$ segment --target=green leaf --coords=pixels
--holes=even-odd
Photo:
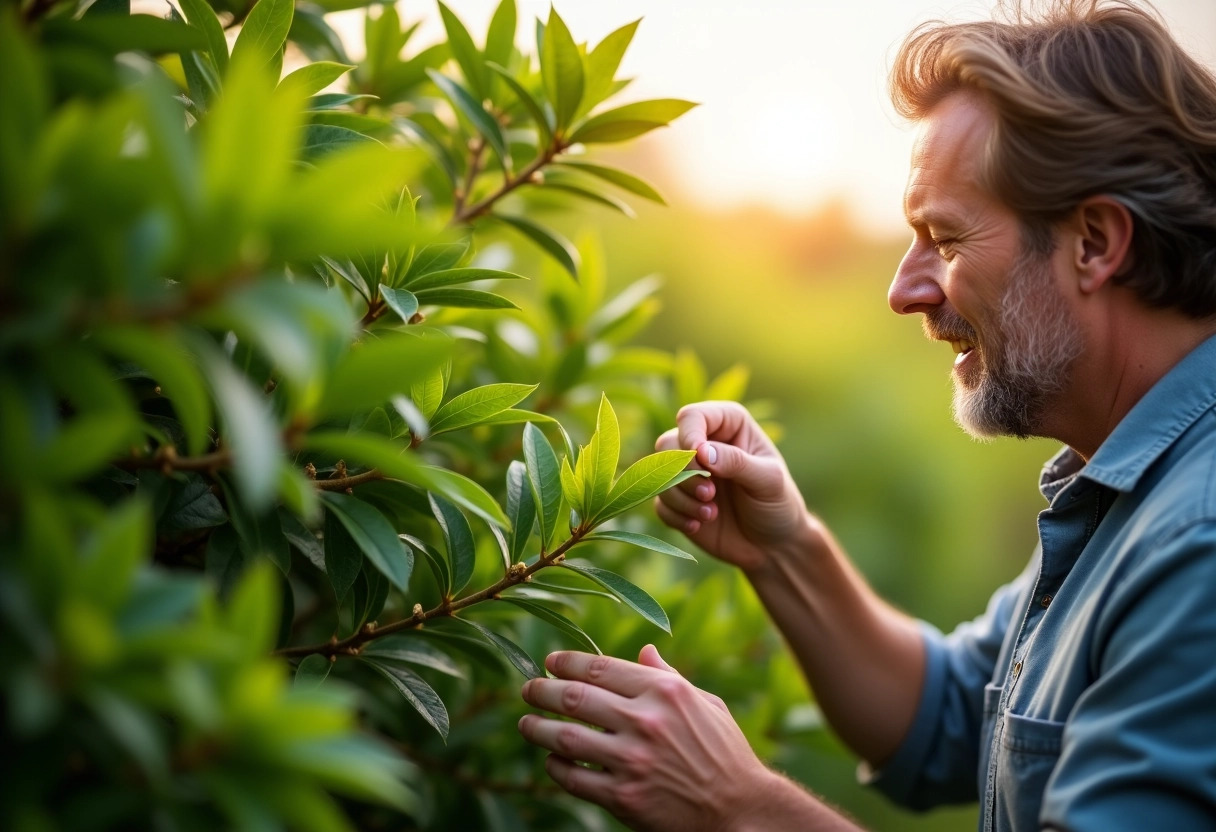
[[[485,418],[478,424],[487,425],[522,424],[528,422],[557,424],[556,420],[548,415],[523,409],[510,408]]]
[[[370,290],[362,275],[350,260],[340,262],[327,257],[323,256],[319,259],[336,274],[356,289],[366,302],[370,302]],[[328,284],[329,280],[327,275],[321,274]]]
[[[603,587],[637,612],[644,618],[670,634],[670,622],[664,610],[650,595],[626,579],[612,572],[587,565],[566,560],[558,565],[582,575]]]
[[[211,418],[211,408],[206,389],[193,358],[172,339],[148,329],[132,327],[103,329],[93,334],[96,342],[112,354],[144,367],[161,386],[164,395],[173,402],[175,412],[184,429],[187,449],[191,454],[200,454],[206,449]]]
[[[228,45],[220,22],[212,6],[205,0],[182,0],[181,5],[189,24],[203,32],[207,41],[209,54],[220,76],[226,73],[229,59]]]
[[[290,569],[290,551],[278,520],[277,512],[269,509],[252,510],[247,501],[242,501],[225,483],[221,482],[232,525],[236,531],[242,548],[248,557],[263,556],[269,559],[286,575]]]
[[[261,563],[253,566],[246,572],[233,593],[228,605],[226,617],[228,630],[240,636],[239,644],[252,655],[259,655],[267,652],[273,648],[279,620],[279,598],[276,590],[277,578],[268,565]]]
[[[430,432],[434,435],[475,425],[525,399],[536,389],[537,385],[499,383],[482,386],[458,395],[439,408],[430,421]]]
[[[309,98],[306,107],[311,112],[321,112],[334,110],[356,102],[365,100],[370,101],[379,100],[378,96],[366,94],[330,93],[315,94]]]
[[[411,391],[411,399],[428,422],[438,410],[441,405],[447,382],[447,373],[444,371],[447,365],[437,368],[424,380],[412,386]]]
[[[541,73],[547,97],[554,110],[556,132],[561,135],[574,118],[584,93],[584,70],[582,57],[568,29],[552,5],[549,18],[545,28],[543,46],[541,53]]]
[[[198,474],[186,474],[186,482],[175,493],[161,516],[158,525],[160,531],[170,533],[198,530],[222,525],[229,520],[220,503],[207,482]]]
[[[496,120],[484,108],[480,102],[461,85],[436,71],[428,68],[426,73],[460,113],[464,115],[474,127],[488,143],[498,157],[504,169],[510,169],[510,158],[501,128]]]
[[[340,37],[325,19],[321,10],[306,5],[296,9],[288,36],[291,41],[297,44],[310,60],[332,59],[344,63],[351,63]]]
[[[294,10],[294,0],[259,0],[245,19],[232,50],[232,60],[237,61],[249,60],[264,65],[274,61],[284,46],[291,27]]]
[[[589,516],[586,505],[586,489],[583,477],[578,474],[571,468],[568,457],[563,457],[560,472],[560,479],[564,498],[568,504],[582,515]],[[580,471],[586,466],[580,466]]]
[[[665,201],[655,188],[641,179],[623,171],[591,163],[567,159],[554,163],[560,166],[573,169],[599,178],[643,198],[665,205]]]
[[[483,487],[474,481],[449,469],[433,466],[421,466],[420,475],[415,483],[438,495],[442,496],[491,523],[509,529],[510,523],[502,509]]]
[[[204,570],[207,576],[212,579],[219,589],[220,598],[227,597],[239,578],[245,570],[247,558],[240,544],[239,538],[231,524],[220,527],[211,533],[208,539],[204,557]]]
[[[525,586],[561,594],[584,595],[604,598],[619,604],[620,600],[616,595],[579,586],[551,583],[545,582],[535,578]]]
[[[395,635],[373,641],[363,650],[362,656],[392,660],[429,668],[455,678],[466,678],[467,674],[452,658],[422,639],[406,635]]]
[[[87,16],[76,21],[65,16],[42,20],[40,25],[43,41],[48,43],[83,46],[111,54],[129,51],[142,51],[156,54],[170,52],[182,53],[209,49],[208,38],[202,30],[185,24],[146,14]]]
[[[642,458],[625,471],[613,486],[607,500],[607,504],[596,511],[592,521],[597,523],[608,519],[653,497],[670,486],[673,480],[680,474],[695,455],[695,451],[674,450],[658,452]]]
[[[540,678],[544,676],[544,672],[523,649],[508,639],[496,633],[483,625],[465,618],[452,617],[454,621],[459,621],[473,629],[485,640],[501,651],[511,664],[527,678]]]
[[[550,230],[521,217],[504,215],[495,213],[491,216],[515,229],[534,242],[565,269],[577,281],[580,258],[576,248],[568,241]]]
[[[319,93],[339,79],[343,75],[355,67],[350,65],[327,61],[318,61],[305,65],[290,73],[280,82],[280,86],[295,86],[304,95],[311,96]],[[195,0],[196,3],[204,0]]]
[[[476,268],[455,268],[427,272],[408,282],[409,288],[414,291],[446,287],[479,280],[492,279],[526,279],[522,275],[494,269]]]
[[[302,156],[308,160],[315,160],[339,150],[363,143],[373,143],[377,141],[364,134],[348,128],[332,125],[315,123],[306,125],[303,132]]]
[[[601,530],[584,537],[579,541],[579,545],[598,541],[611,541],[629,544],[660,553],[683,559],[696,561],[692,555],[660,539],[644,534],[618,530]]]
[[[312,690],[318,688],[327,677],[333,664],[328,657],[318,654],[313,654],[303,658],[296,669],[294,680],[294,687],[301,690]]]
[[[558,523],[558,517],[562,497],[559,468],[556,455],[547,439],[536,425],[529,423],[524,427],[523,442],[526,465],[539,525],[542,547],[547,551]]]
[[[604,38],[587,56],[585,89],[580,108],[580,113],[588,112],[612,93],[614,78],[624,54],[632,40],[641,20],[636,20],[614,31]]]
[[[139,498],[123,502],[106,514],[99,524],[85,551],[81,564],[72,576],[73,582],[89,600],[108,612],[116,612],[130,595],[136,570],[153,555],[152,517],[147,503]]]
[[[451,269],[463,259],[468,252],[470,247],[467,240],[453,243],[443,243],[427,245],[413,258],[402,285],[412,286],[420,276],[435,272]]]
[[[435,578],[441,594],[445,597],[451,596],[451,571],[447,561],[442,554],[427,543],[414,536],[402,533],[398,535],[399,539],[421,552]]]
[[[408,394],[412,385],[424,380],[449,357],[452,347],[451,340],[429,333],[426,337],[409,333],[399,333],[375,339],[368,338],[344,355],[329,377],[329,383],[317,408],[317,417],[324,418],[347,415],[371,409],[384,404],[393,396]]]
[[[316,535],[309,529],[294,515],[280,508],[278,512],[280,525],[284,536],[305,558],[322,571],[326,569],[324,548]]]
[[[469,522],[456,507],[447,501],[432,494],[429,498],[432,511],[440,526],[448,553],[448,561],[451,572],[451,594],[457,594],[467,585],[475,569],[476,545]]]
[[[400,317],[403,322],[408,324],[413,316],[418,310],[419,302],[416,296],[408,290],[391,288],[382,283],[379,286],[380,295],[388,306]]]
[[[503,597],[501,600],[516,606],[545,621],[572,638],[583,648],[591,652],[602,655],[602,651],[588,635],[570,619],[559,613],[535,601],[521,598]]]
[[[323,492],[321,496],[332,514],[336,516],[361,551],[384,576],[400,591],[406,592],[413,567],[413,552],[398,539],[396,531],[380,512],[367,503],[350,496],[334,492]]]
[[[570,143],[601,143],[623,141],[667,124],[697,105],[692,102],[675,99],[655,99],[635,103],[612,109],[591,117],[576,129],[570,137]]]
[[[362,660],[383,675],[439,734],[446,741],[449,730],[449,716],[447,710],[438,694],[425,680],[400,662],[381,659],[360,657]]]
[[[489,26],[484,54],[487,61],[491,61],[504,66],[509,63],[514,47],[514,42],[517,25],[517,12],[514,0],[502,0],[497,7]]]
[[[488,309],[519,309],[514,302],[502,296],[492,293],[478,290],[454,288],[424,289],[414,293],[420,305],[433,305],[457,308]]]
[[[602,395],[597,417],[596,430],[589,444],[580,456],[579,460],[584,476],[582,489],[587,513],[593,515],[606,503],[614,480],[620,452],[620,433],[617,417],[606,395]]]
[[[611,209],[631,219],[636,218],[636,212],[625,202],[610,194],[602,193],[578,183],[553,176],[547,179],[542,186],[544,190],[565,192],[585,200]]]
[[[508,550],[512,564],[524,560],[527,545],[536,522],[535,499],[528,480],[527,468],[521,461],[514,460],[508,465],[507,476],[507,514],[511,523],[511,530],[508,542]]]
[[[489,86],[483,58],[473,41],[468,31],[461,21],[442,1],[438,5],[453,57],[459,66],[469,88],[478,99],[483,100],[489,97]]]
[[[503,80],[526,109],[531,117],[539,132],[539,144],[543,147],[547,147],[551,143],[553,129],[548,117],[533,95],[525,88],[502,66],[495,62],[491,62],[486,65]]]

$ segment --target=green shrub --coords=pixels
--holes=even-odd
[[[646,278],[607,298],[603,261],[594,237],[573,245],[537,218],[580,201],[628,213],[619,193],[662,202],[649,184],[576,152],[661,128],[693,105],[674,99],[605,104],[629,83],[615,77],[636,22],[584,50],[554,11],[535,27],[538,61],[518,50],[514,0],[500,4],[482,48],[442,3],[446,42],[417,50],[392,4],[367,11],[365,60],[352,64],[324,14],[365,2],[185,0],[164,19],[130,12],[128,0],[30,0],[0,13],[0,235],[0,456],[7,470],[0,489],[3,735],[11,766],[0,784],[0,821],[7,829],[427,828],[592,828],[606,823],[598,812],[558,795],[514,731],[521,677],[539,674],[536,659],[555,647],[623,649],[637,635],[619,616],[637,614],[637,627],[670,629],[663,607],[630,579],[642,557],[684,557],[636,507],[686,476],[687,452],[645,453],[685,399],[741,396],[747,377],[735,369],[709,385],[695,357],[627,346],[656,310],[657,281]],[[710,612],[728,590],[720,575],[677,604]]]

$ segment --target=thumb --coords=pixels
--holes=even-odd
[[[679,674],[677,670],[671,666],[662,658],[657,649],[653,644],[647,644],[641,650],[638,658],[639,664],[657,669]]]
[[[705,442],[697,450],[696,460],[714,476],[734,481],[751,494],[759,498],[778,498],[783,490],[783,480],[780,463],[771,458],[751,454],[734,445],[721,442]]]

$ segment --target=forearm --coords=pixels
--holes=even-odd
[[[854,569],[835,540],[818,521],[809,516],[802,533],[774,552],[765,566],[747,571],[748,578],[800,663],[825,717],[844,742],[864,759],[877,767],[887,760],[904,737],[916,712],[923,680],[925,659],[923,642],[916,622],[879,599]]]
[[[861,828],[797,784],[777,773],[770,772],[771,776],[767,784],[743,810],[740,814],[728,821],[722,828],[723,832],[780,832],[785,829],[791,832],[861,832]]]

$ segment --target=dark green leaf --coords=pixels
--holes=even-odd
[[[441,288],[416,291],[415,295],[420,305],[432,305],[459,308],[486,309],[519,309],[514,302],[502,296],[492,293],[478,290],[455,288]]]
[[[294,0],[259,0],[245,19],[232,50],[232,60],[237,61],[252,60],[259,64],[270,64],[280,55],[291,27],[294,10]]]
[[[670,634],[670,622],[662,607],[649,595],[637,586],[615,573],[588,565],[567,560],[559,565],[581,575],[602,586],[649,621]]]
[[[576,586],[545,582],[534,578],[524,588],[533,588],[562,594],[595,596],[607,599],[620,604],[620,600],[616,595],[598,590],[591,589],[580,586]]]
[[[620,170],[586,162],[567,159],[562,159],[558,165],[580,171],[599,178],[637,195],[660,204],[666,204],[664,200],[654,187],[639,178]]]
[[[348,495],[332,492],[323,492],[322,497],[332,515],[336,516],[359,548],[379,571],[399,590],[406,593],[413,566],[413,552],[407,547],[403,546],[391,524],[371,505]]]
[[[421,276],[451,269],[463,259],[469,250],[469,244],[467,240],[453,243],[440,243],[428,245],[421,250],[413,259],[407,272],[403,285],[408,286],[413,286]]]
[[[286,539],[282,533],[277,514],[273,509],[253,510],[246,501],[242,501],[225,483],[223,487],[231,521],[238,535],[242,547],[249,558],[260,555],[269,558],[285,575],[290,569],[290,553]]]
[[[469,88],[478,99],[483,100],[489,97],[489,85],[482,55],[475,45],[467,29],[459,19],[442,1],[438,5],[452,55],[461,69]]]
[[[486,111],[480,102],[461,85],[432,69],[426,69],[427,74],[436,85],[452,103],[459,113],[465,116],[474,127],[488,143],[498,157],[505,170],[510,168],[510,157],[507,150],[505,140],[498,122]]]
[[[418,310],[419,302],[416,296],[410,291],[403,289],[394,289],[382,283],[379,287],[379,291],[384,301],[401,319],[405,323],[409,323],[411,318]]]
[[[357,144],[376,141],[366,135],[344,127],[324,124],[309,124],[304,127],[302,153],[304,159],[315,160],[335,151]]]
[[[433,435],[478,424],[490,417],[518,403],[527,397],[536,389],[537,385],[530,385],[501,383],[482,386],[458,395],[443,405],[434,415],[430,422],[430,430]]]
[[[582,99],[584,90],[584,70],[582,57],[568,29],[552,5],[543,36],[544,41],[541,53],[541,72],[547,97],[554,110],[556,132],[561,134],[574,118]]]
[[[240,544],[239,538],[232,526],[227,525],[214,530],[208,539],[205,555],[205,573],[213,580],[220,591],[221,598],[227,596],[245,570],[246,556]]]
[[[493,214],[494,218],[507,224],[527,237],[539,246],[577,280],[580,255],[571,243],[550,230],[521,217]]]
[[[426,681],[400,662],[369,658],[361,659],[382,674],[442,737],[446,740],[449,729],[449,718],[447,710],[439,696]]]
[[[509,522],[505,514],[497,503],[482,486],[470,479],[448,469],[435,466],[422,466],[421,470],[422,474],[418,483],[433,493],[440,495],[475,514],[490,523],[505,528],[509,527]]]
[[[433,513],[440,526],[448,553],[448,557],[452,576],[451,589],[452,594],[458,594],[468,583],[475,568],[476,545],[469,522],[460,511],[448,501],[430,494],[430,502]]]
[[[451,594],[451,579],[450,568],[447,561],[442,554],[425,542],[418,538],[408,534],[401,534],[397,536],[404,542],[421,552],[435,578],[441,594],[446,597]]]
[[[222,26],[212,6],[205,0],[182,0],[181,5],[190,26],[202,31],[208,43],[208,52],[216,69],[221,76],[226,73],[229,57],[228,47]]]
[[[327,677],[333,664],[328,657],[318,654],[312,654],[304,658],[297,667],[294,679],[294,687],[304,690],[311,690],[317,688]]]
[[[341,262],[322,256],[321,261],[340,277],[345,280],[359,292],[366,302],[370,302],[370,290],[364,278],[352,262],[348,260]]]
[[[362,565],[363,553],[335,512],[326,512],[324,524],[324,542],[325,570],[339,602],[343,600],[355,582]]]
[[[208,49],[208,40],[203,31],[180,22],[167,20],[147,14],[107,15],[90,16],[77,20],[61,17],[44,20],[41,24],[43,38],[50,43],[68,43],[86,46],[113,54],[126,51],[142,51],[154,53],[200,51]]]
[[[660,539],[644,534],[618,530],[602,530],[583,537],[579,544],[601,541],[612,541],[634,545],[656,552],[687,560],[696,560],[692,555]]]
[[[422,639],[406,635],[394,635],[371,642],[363,651],[364,656],[388,660],[394,660],[429,668],[456,678],[467,678],[464,670],[449,656]]]
[[[309,529],[294,515],[280,507],[278,511],[280,526],[285,538],[318,569],[325,570],[325,554],[323,546],[315,534]]]
[[[451,340],[431,334],[424,336],[401,333],[376,339],[367,339],[345,355],[329,377],[329,384],[318,407],[318,416],[324,418],[351,414],[382,405],[395,395],[408,394],[412,385],[425,379],[446,360],[451,350]]]
[[[158,525],[160,531],[170,533],[209,528],[224,524],[228,518],[216,496],[212,493],[209,483],[197,474],[187,474],[186,483],[177,490],[161,518]]]
[[[296,9],[289,32],[289,39],[300,46],[301,50],[312,60],[329,59],[346,64],[351,62],[337,33],[328,23],[320,11],[306,4]]]
[[[414,291],[451,286],[478,280],[493,279],[526,279],[522,275],[494,269],[474,268],[455,268],[427,272],[408,282],[409,288]]]
[[[562,495],[558,462],[556,455],[547,439],[536,425],[529,423],[524,427],[523,444],[528,476],[539,523],[542,546],[547,550],[557,525]]]
[[[465,618],[453,618],[453,620],[461,622],[474,630],[486,641],[501,651],[511,664],[527,678],[542,678],[545,674],[541,669],[522,648],[503,636],[499,635],[483,625]]]
[[[511,523],[511,531],[508,539],[510,558],[513,563],[522,561],[526,553],[526,546],[536,522],[536,513],[534,496],[528,480],[527,468],[522,462],[515,460],[510,463],[507,472],[507,513]]]
[[[504,597],[502,600],[520,608],[545,621],[572,638],[583,648],[591,652],[602,655],[602,651],[586,633],[572,621],[563,615],[535,601],[521,598]]]
[[[539,145],[547,147],[552,139],[552,126],[549,122],[549,118],[531,93],[525,88],[502,66],[494,62],[489,62],[487,67],[499,76],[508,86],[516,97],[523,105],[531,117],[539,132]]]

